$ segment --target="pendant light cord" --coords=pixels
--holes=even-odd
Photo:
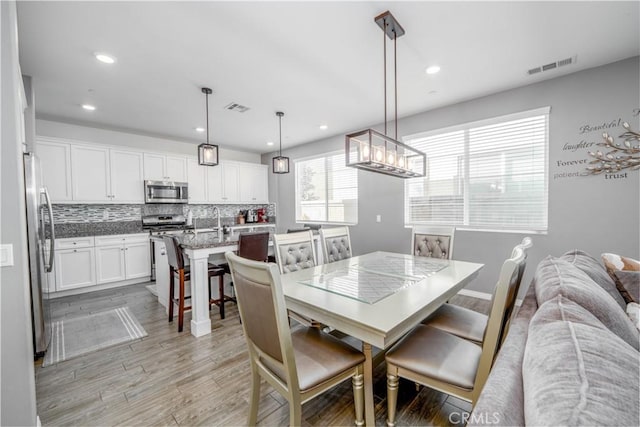
[[[282,115],[279,115],[279,156],[282,157],[282,146],[281,148],[282,142],[282,136],[281,125]]]
[[[386,39],[386,31],[387,23],[385,18],[384,22],[383,39],[383,55],[384,63],[383,67],[384,73],[384,132],[387,136],[387,70]]]
[[[205,92],[206,100],[206,132],[207,144],[209,144],[209,116],[208,105],[209,107],[208,99],[209,93],[207,92]]]
[[[393,30],[394,38],[394,93],[395,99],[394,103],[395,113],[395,125],[394,123],[395,131],[395,139],[398,140],[397,113],[398,94],[397,89],[397,35],[394,28]]]

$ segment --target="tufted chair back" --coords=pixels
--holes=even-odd
[[[273,235],[274,249],[276,255],[276,259],[281,274],[284,274],[299,270],[313,267],[317,265],[317,259],[313,235],[310,229],[296,233],[278,234]]]
[[[344,226],[345,227],[324,228],[320,230],[320,235],[323,253],[323,258],[325,263],[329,263],[352,257],[352,254],[349,231],[348,227]]]
[[[454,227],[443,228],[445,227],[437,228],[413,227],[411,253],[416,256],[420,256],[444,259],[452,259],[453,244],[455,229]]]

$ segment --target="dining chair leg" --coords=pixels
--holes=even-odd
[[[289,425],[292,426],[300,426],[302,425],[301,420],[301,412],[302,406],[300,401],[295,401],[297,402],[289,402],[290,412],[290,416]]]
[[[175,299],[174,290],[174,278],[175,272],[173,269],[173,267],[169,267],[170,276],[169,285],[169,307],[168,305],[169,313],[168,311],[169,322],[173,322],[174,304],[174,297]]]
[[[391,427],[395,426],[395,421],[397,401],[399,381],[399,377],[396,375],[387,372],[387,407],[388,405],[387,413],[388,411],[387,426]]]
[[[220,308],[220,313],[221,319],[225,319],[225,309],[224,302],[225,304],[224,287],[224,277],[222,276],[218,276],[219,278],[219,288]]]
[[[179,309],[178,320],[178,331],[181,332],[183,331],[184,313],[185,289],[185,283],[184,270],[179,270],[179,283],[180,287],[179,304],[178,311]]]
[[[356,372],[352,379],[353,391],[354,396],[355,418],[355,422],[356,426],[360,426],[364,425],[364,376],[362,372],[362,367],[358,367]]]
[[[249,417],[247,426],[255,426],[257,422],[258,409],[259,405],[260,397],[260,393],[261,379],[255,364],[252,359],[251,364],[252,375],[251,386],[252,387],[251,391]]]

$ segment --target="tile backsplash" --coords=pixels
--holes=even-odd
[[[222,218],[234,218],[240,210],[267,208],[267,213],[270,218],[276,217],[276,204],[258,205],[243,204],[207,205],[160,204],[59,204],[53,204],[54,223],[82,223],[105,222],[141,221],[142,216],[151,215],[171,214],[175,215],[180,214],[187,215],[188,210],[192,211],[194,218],[214,218],[213,207],[218,206]]]

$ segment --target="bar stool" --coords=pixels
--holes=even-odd
[[[268,258],[268,253],[269,231],[263,231],[259,232],[240,233],[239,235],[237,255],[241,257],[256,261],[267,262]],[[231,274],[231,273],[228,263],[223,263],[219,266],[223,268],[226,274]]]
[[[185,295],[185,281],[190,280],[191,275],[189,266],[184,266],[184,257],[180,246],[176,238],[169,236],[164,236],[163,240],[165,244],[169,266],[170,273],[169,292],[169,322],[173,322],[173,308],[174,304],[178,304],[178,331],[182,333],[184,320],[184,311],[192,307],[185,305],[185,299],[191,299]],[[219,287],[220,295],[224,296],[223,282],[224,273],[224,269],[216,264],[208,263],[208,279],[217,276],[219,279]],[[224,319],[224,298],[216,299],[209,298],[209,309],[213,303],[219,306],[221,318]],[[179,280],[179,297],[175,299],[174,283],[174,279],[177,273]],[[211,293],[209,285],[209,295]]]

